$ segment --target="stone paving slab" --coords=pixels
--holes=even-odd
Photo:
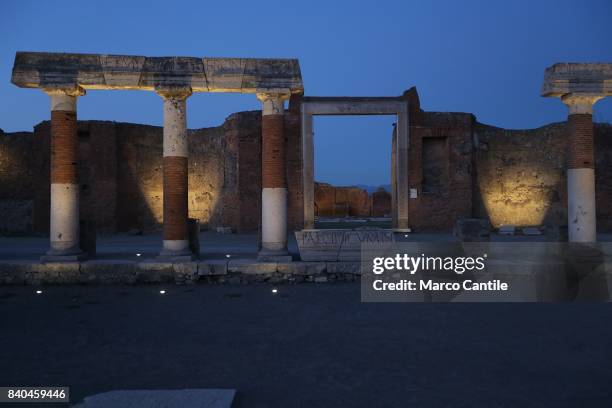
[[[83,403],[72,406],[75,408],[140,408],[144,407],[149,408],[231,408],[236,391],[232,389],[185,389],[183,390],[124,390],[112,391],[85,397]]]

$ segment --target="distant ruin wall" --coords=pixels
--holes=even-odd
[[[378,217],[389,216],[391,212],[391,198],[389,193],[382,189],[370,194],[365,190],[357,187],[349,186],[332,186],[331,184],[315,182],[315,215],[321,217],[345,217],[349,216],[362,217]]]

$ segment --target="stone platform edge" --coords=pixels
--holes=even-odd
[[[75,284],[79,285],[118,284],[142,284],[165,283],[188,284],[199,283],[229,283],[286,282],[290,283],[309,282],[354,281],[360,274],[360,262],[292,262],[288,263],[260,262],[253,259],[234,259],[230,260],[203,260],[188,262],[162,262],[155,260],[132,261],[128,260],[89,260],[78,262],[43,262],[35,260],[0,260],[0,285],[60,285]]]
[[[148,284],[163,283],[188,284],[203,283],[236,284],[253,283],[352,282],[361,278],[362,264],[358,261],[312,262],[298,261],[286,263],[266,262],[259,262],[254,259],[202,260],[187,262],[163,262],[145,259],[141,261],[121,260],[90,260],[78,262],[59,262],[47,263],[35,260],[0,260],[0,286],[13,285],[59,285]],[[479,276],[490,278],[516,278],[521,276],[538,275],[541,264],[526,261],[517,260],[513,261],[491,261],[487,263],[495,267],[495,272]],[[605,276],[612,294],[612,262],[605,262],[601,266]],[[550,264],[549,268],[555,269],[556,265]]]

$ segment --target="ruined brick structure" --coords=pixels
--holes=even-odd
[[[370,198],[371,206],[371,217],[388,217],[391,212],[391,195],[383,188],[379,188],[378,190],[372,193]]]
[[[333,186],[327,183],[317,183],[315,185],[315,215],[319,217],[324,217],[328,216],[337,217],[345,217],[349,216],[360,217],[389,217],[391,212],[391,194],[382,188],[377,191],[370,194],[365,190],[354,186]]]
[[[449,230],[459,217],[472,217],[489,219],[494,227],[507,224],[519,226],[567,225],[567,191],[565,182],[569,132],[566,123],[555,123],[529,130],[508,130],[479,123],[473,114],[425,112],[420,110],[418,96],[414,88],[404,94],[410,101],[410,188],[417,190],[417,198],[410,198],[410,225],[416,230]],[[612,196],[611,182],[612,128],[611,124],[594,124],[598,229],[608,232],[612,227],[612,215],[608,204]]]
[[[420,110],[417,92],[413,89],[404,94],[410,105],[409,187],[417,196],[409,199],[410,225],[415,231],[450,230],[459,217],[489,218],[493,226],[508,224],[520,226],[549,224],[564,225],[567,221],[567,194],[565,180],[568,131],[565,123],[557,123],[530,130],[507,130],[479,123],[472,114],[428,112]],[[98,231],[159,230],[162,224],[162,127],[99,121],[78,121],[81,218],[95,221]],[[220,127],[189,130],[189,216],[200,220],[204,227],[229,226],[236,231],[257,231],[261,215],[261,111],[232,113]],[[47,232],[49,227],[50,167],[50,121],[36,125],[33,132],[0,133],[0,230],[4,232]],[[302,181],[301,175],[300,96],[292,96],[284,118],[284,133],[286,141],[288,224],[290,231],[303,226]],[[387,214],[385,199],[356,188],[339,188],[319,183],[316,192],[317,216],[381,216]],[[612,200],[612,125],[595,123],[594,165],[596,172],[597,225],[601,232],[612,230],[612,210],[608,203]]]
[[[371,208],[371,198],[367,191],[357,187],[347,186],[335,186],[325,183],[315,183],[315,215],[321,217],[329,216],[338,217],[354,216],[361,217],[368,217],[372,215]]]
[[[472,186],[474,179],[472,156],[472,127],[475,120],[473,115],[464,113],[451,113],[425,112],[421,110],[418,95],[414,88],[404,94],[409,101],[410,111],[409,184],[412,191],[418,194],[409,200],[410,225],[415,230],[450,230],[457,218],[472,216]]]

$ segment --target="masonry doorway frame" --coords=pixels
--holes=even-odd
[[[392,224],[395,232],[410,232],[408,203],[409,197],[408,177],[409,117],[408,101],[400,97],[303,97],[301,107],[302,161],[303,200],[304,220],[304,230],[315,229],[314,196],[314,116],[321,115],[331,116],[368,115],[396,115],[396,127],[394,131],[396,146],[396,150],[392,184]]]

